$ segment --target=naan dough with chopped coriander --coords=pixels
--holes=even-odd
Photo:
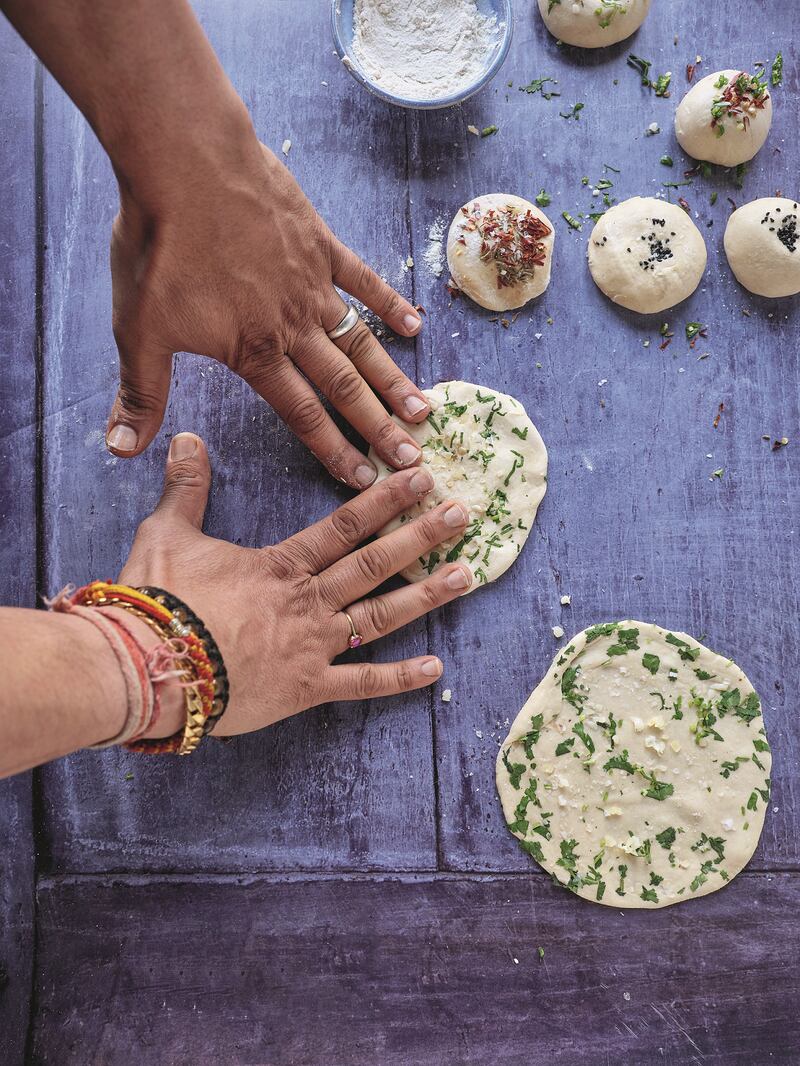
[[[683,633],[673,633],[649,623],[625,621],[594,626],[577,635],[558,656],[517,717],[497,757],[496,782],[506,821],[522,847],[561,883],[583,898],[612,907],[660,908],[718,890],[743,869],[758,844],[770,795],[771,755],[757,694],[740,668]]]
[[[421,581],[440,566],[458,560],[469,565],[475,577],[470,591],[498,578],[515,561],[528,536],[546,489],[547,454],[543,441],[519,401],[496,390],[461,381],[449,381],[423,391],[431,405],[431,415],[420,425],[401,423],[422,448],[423,464],[434,477],[434,488],[425,499],[392,521],[381,532],[382,536],[447,499],[457,499],[469,509],[470,522],[465,532],[419,559],[402,574],[410,581]],[[378,469],[378,481],[394,472],[370,449],[370,458]]]

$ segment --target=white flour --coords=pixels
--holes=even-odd
[[[474,82],[484,70],[488,54],[493,50],[499,35],[496,17],[481,15],[475,0],[354,0],[353,56],[364,74],[379,87],[397,96],[429,101],[452,95]]]

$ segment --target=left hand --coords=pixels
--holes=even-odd
[[[248,122],[249,136],[238,136],[222,153],[212,149],[189,170],[166,181],[163,173],[156,191],[135,194],[121,179],[121,209],[114,226],[111,250],[115,332],[120,358],[120,389],[109,420],[107,442],[116,454],[132,457],[146,448],[160,427],[167,402],[174,352],[187,351],[209,356],[227,364],[267,400],[335,477],[353,488],[364,489],[376,479],[375,467],[339,431],[312,386],[316,386],[390,466],[401,469],[420,462],[419,446],[388,414],[375,392],[404,420],[418,423],[430,412],[426,398],[390,358],[363,321],[334,343],[325,334],[340,323],[348,307],[333,287],[340,286],[377,313],[394,331],[409,337],[422,325],[418,312],[331,233],[284,165],[256,139]]]

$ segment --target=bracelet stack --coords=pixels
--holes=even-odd
[[[115,738],[95,746],[100,748],[122,743],[130,751],[154,754],[171,753],[186,755],[194,751],[224,713],[228,700],[228,681],[224,663],[217,644],[204,624],[183,601],[159,588],[137,588],[100,581],[95,582],[54,600],[53,609],[83,614],[102,631],[111,645],[120,664],[126,682],[127,710],[125,726]],[[159,713],[159,684],[171,678],[178,678],[185,697],[186,719],[183,728],[165,739],[144,739],[143,735],[152,727]],[[159,635],[162,643],[146,654],[131,632],[118,616],[104,613],[103,608],[119,608],[137,617]]]

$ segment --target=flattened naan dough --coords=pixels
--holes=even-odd
[[[650,623],[624,621],[597,625],[577,635],[558,656],[517,717],[497,758],[496,780],[506,822],[523,848],[562,884],[584,898],[612,907],[662,907],[715,891],[740,872],[756,849],[769,802],[771,758],[758,698],[742,670],[683,633],[672,633]]]
[[[382,529],[381,536],[399,527],[405,522],[448,499],[454,498],[467,505],[471,521],[464,534],[443,544],[402,573],[410,581],[421,581],[446,562],[462,561],[470,567],[475,578],[470,591],[498,578],[516,559],[527,538],[546,489],[547,453],[542,439],[520,403],[509,396],[491,389],[461,381],[450,381],[423,392],[430,402],[432,414],[420,425],[401,423],[422,448],[424,466],[433,474],[435,485],[429,496]],[[370,458],[378,469],[378,481],[394,472],[370,449]]]

